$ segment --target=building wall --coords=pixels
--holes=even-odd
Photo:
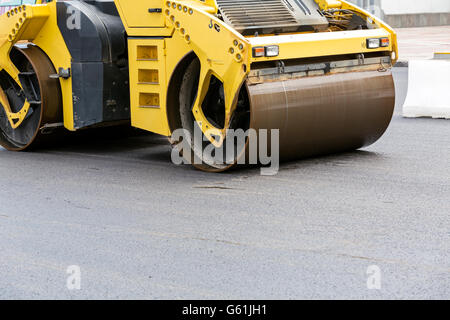
[[[385,14],[389,15],[398,14],[410,14],[433,13],[450,13],[450,0],[381,0],[381,6]]]
[[[394,27],[420,27],[429,26],[450,25],[450,0],[348,0],[354,3],[383,19],[389,24]]]
[[[450,0],[349,0],[352,2],[363,8],[371,10],[377,10],[377,7],[381,9],[384,13],[388,15],[399,14],[410,14],[433,13],[450,13]]]
[[[35,0],[0,0],[0,15],[11,9],[16,6],[23,4],[33,4],[37,1]]]

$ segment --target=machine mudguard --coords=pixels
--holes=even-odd
[[[78,129],[106,122],[112,122],[130,119],[129,77],[125,29],[119,16],[113,1],[58,1],[57,6],[57,19],[59,28],[72,58],[71,74],[73,90],[74,129]]]

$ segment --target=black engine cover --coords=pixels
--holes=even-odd
[[[100,123],[117,121],[130,119],[129,78],[127,44],[127,38],[125,30],[113,0],[87,0],[85,1],[58,1],[57,6],[58,26],[72,57],[71,78],[72,76],[74,111],[74,124],[76,129],[92,126]]]

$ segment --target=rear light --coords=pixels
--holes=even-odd
[[[251,50],[253,50],[253,57],[257,58],[260,57],[275,57],[279,55],[279,46],[277,45],[270,45],[272,46],[259,47],[255,47]]]
[[[370,49],[375,49],[380,47],[380,39],[378,38],[374,38],[370,39],[367,39],[367,48]]]
[[[265,55],[265,48],[263,47],[254,47],[253,50],[253,57],[264,57]]]
[[[383,47],[389,47],[390,43],[390,42],[389,38],[381,38],[380,41],[380,46]]]

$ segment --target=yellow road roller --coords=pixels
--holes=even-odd
[[[17,6],[0,16],[0,145],[9,150],[20,151],[35,147],[48,136],[60,132],[59,127],[71,131],[129,123],[134,127],[165,136],[177,148],[183,140],[190,148],[189,152],[183,151],[183,157],[191,160],[195,167],[206,171],[219,172],[235,167],[250,151],[248,140],[242,145],[231,143],[228,133],[232,130],[278,131],[278,153],[282,161],[359,149],[372,144],[382,136],[391,121],[395,99],[394,85],[391,70],[398,57],[396,34],[390,27],[369,13],[344,0],[128,0],[39,1],[35,4]],[[205,149],[218,151],[226,145],[235,149],[231,158],[203,157]],[[179,129],[194,136],[196,130],[203,137],[199,146],[187,138],[173,139],[172,134]]]

